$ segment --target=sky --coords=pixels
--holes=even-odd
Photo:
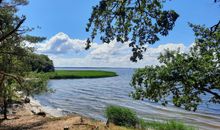
[[[27,18],[25,26],[33,27],[37,29],[29,33],[36,36],[44,36],[48,39],[36,45],[36,52],[39,53],[48,55],[53,60],[56,67],[136,67],[143,67],[147,65],[154,65],[159,64],[157,58],[164,49],[177,49],[179,48],[184,52],[188,51],[190,46],[193,44],[195,38],[192,29],[188,26],[188,22],[195,24],[203,24],[210,27],[220,20],[220,4],[216,4],[211,0],[177,0],[167,1],[164,5],[164,9],[175,10],[180,16],[177,21],[173,30],[165,37],[161,37],[160,41],[159,41],[153,45],[149,45],[143,60],[133,64],[129,59],[131,55],[131,48],[128,47],[128,43],[121,44],[113,41],[109,44],[102,44],[100,40],[97,38],[91,48],[87,51],[84,49],[85,45],[85,39],[89,38],[89,33],[85,32],[85,28],[92,11],[92,6],[98,5],[99,0],[30,0],[29,5],[20,8],[19,15],[24,14]],[[36,28],[39,26],[40,29]]]

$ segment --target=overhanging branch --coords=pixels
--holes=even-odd
[[[216,32],[218,28],[220,25],[220,19],[219,22],[213,26],[212,26],[210,30],[211,30],[211,34],[212,33]]]
[[[26,19],[26,17],[23,17],[23,18],[17,25],[14,29],[7,34],[2,36],[1,38],[0,36],[0,42],[1,42],[14,33],[19,29]]]
[[[220,99],[220,95],[217,93],[210,90],[206,88],[202,88],[203,90],[213,95],[214,96],[218,99]]]
[[[23,86],[21,80],[20,81],[19,77],[15,76],[16,75],[6,73],[2,71],[0,71],[0,75],[1,74],[4,76],[10,77],[16,81],[17,81],[20,86],[22,87]]]

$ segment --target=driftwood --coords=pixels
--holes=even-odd
[[[38,112],[36,115],[45,117],[46,115],[46,113],[44,112]]]
[[[33,110],[30,111],[35,115],[42,116],[42,117],[46,117],[46,113],[41,111],[40,112],[36,112]]]

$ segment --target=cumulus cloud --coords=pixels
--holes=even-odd
[[[65,54],[71,52],[75,53],[79,53],[81,51],[85,48],[85,42],[87,41],[83,40],[75,39],[71,39],[68,35],[62,32],[61,32],[57,34],[47,41],[45,42],[47,43],[40,44],[42,45],[38,48],[38,52],[52,54],[57,54],[57,55],[61,54]]]
[[[139,63],[134,63],[130,61],[130,56],[132,55],[131,48],[129,48],[128,43],[118,43],[116,40],[112,41],[108,44],[104,43],[104,44],[93,43],[92,47],[87,52],[85,49],[85,40],[75,39],[70,38],[69,36],[62,32],[57,34],[51,38],[47,41],[38,45],[37,48],[37,52],[40,53],[47,54],[54,62],[55,66],[64,67],[120,67],[143,67],[147,65],[152,65],[159,64],[157,57],[158,57],[160,53],[164,51],[164,49],[176,50],[179,48],[181,52],[185,52],[190,48],[181,43],[176,44],[172,43],[163,44],[156,47],[147,46],[147,50],[144,54],[144,59],[138,62]]]

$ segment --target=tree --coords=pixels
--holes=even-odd
[[[29,54],[33,53],[33,49],[25,46],[24,41],[34,42],[38,42],[44,40],[45,38],[26,35],[24,34],[26,33],[32,30],[33,29],[28,28],[24,28],[22,25],[26,19],[25,16],[19,17],[17,14],[18,10],[18,6],[23,5],[25,5],[29,2],[26,0],[8,0],[6,1],[0,0],[0,96],[3,100],[3,105],[4,119],[7,119],[7,109],[9,101],[13,99],[13,97],[17,95],[17,90],[25,91],[27,87],[25,86],[24,81],[29,77],[26,77],[30,71],[29,66],[29,64],[26,64]],[[44,82],[34,82],[37,80],[41,80],[38,78],[32,78],[31,80],[34,85],[34,83],[39,84]]]
[[[0,0],[0,31],[1,29],[0,42],[1,42],[5,40],[17,32],[26,19],[25,15],[20,18],[18,16],[14,15],[13,14],[17,12],[17,10],[16,6],[23,5],[27,5],[28,3],[28,1],[26,0],[11,0],[11,2],[6,2],[2,0]],[[9,25],[8,23],[12,21],[14,21],[14,23]]]
[[[97,35],[98,32],[101,36],[100,38],[104,43],[108,43],[115,39],[119,42],[130,42],[129,46],[132,47],[133,54],[130,59],[132,61],[137,62],[137,60],[143,59],[143,52],[146,51],[146,44],[153,44],[159,40],[160,35],[164,36],[168,35],[169,31],[173,29],[175,22],[179,15],[175,11],[171,10],[163,10],[162,2],[159,0],[101,0],[98,5],[93,7],[93,10],[91,16],[87,25],[86,31],[91,32],[91,37],[87,41],[87,45],[86,50],[92,45],[90,45],[93,40]]]
[[[162,65],[158,66],[148,66],[142,69],[138,69],[133,76],[131,84],[135,91],[131,94],[133,98],[138,99],[142,99],[146,98],[152,101],[159,102],[165,105],[168,103],[168,96],[171,96],[173,104],[178,107],[183,107],[187,110],[197,110],[197,106],[203,101],[203,95],[208,95],[210,103],[220,103],[220,44],[220,26],[217,27],[215,32],[212,33],[212,30],[203,26],[189,24],[193,29],[195,33],[196,38],[195,45],[191,47],[189,53],[180,53],[180,51],[174,51],[166,50],[164,54],[161,54],[158,59]]]
[[[22,84],[22,86],[17,86],[17,91],[22,91],[26,97],[27,99],[30,96],[38,95],[46,92],[53,92],[53,90],[47,87],[47,82],[49,77],[43,73],[29,72],[31,73],[26,73],[28,74],[24,77],[28,77],[26,78],[25,78]]]
[[[5,2],[4,1],[0,1],[0,26],[1,30],[0,41],[0,77],[1,81],[0,84],[0,95],[3,99],[3,104],[4,118],[7,119],[7,112],[8,100],[10,100],[12,93],[13,88],[11,87],[13,83],[13,79],[20,83],[20,79],[13,75],[13,73],[20,67],[18,67],[13,63],[20,59],[20,57],[13,57],[19,54],[24,54],[25,50],[21,48],[20,43],[20,35],[18,34],[18,30],[23,22],[25,21],[25,17],[20,18],[15,15],[16,11],[15,4],[18,2],[14,1],[14,4]],[[27,2],[22,2],[19,4],[24,4]]]
[[[218,56],[219,52],[218,48],[219,36],[219,31],[220,21],[209,29],[201,26],[190,25],[194,30],[197,37],[196,46],[192,47],[189,53],[181,53],[178,51],[172,51],[166,50],[166,53],[161,55],[158,59],[160,60],[161,64],[160,66],[147,66],[146,68],[137,70],[133,77],[131,85],[136,89],[131,95],[136,99],[142,99],[146,98],[153,101],[158,102],[160,101],[163,105],[167,105],[167,96],[173,96],[173,104],[179,107],[183,106],[188,110],[196,110],[198,105],[202,102],[200,95],[205,94],[211,95],[210,102],[215,103],[219,103],[219,84],[216,82],[219,81],[219,60]],[[93,11],[91,16],[87,25],[86,31],[90,32],[91,36],[87,40],[87,49],[90,47],[93,40],[98,34],[103,43],[108,43],[115,38],[119,42],[130,42],[130,47],[132,47],[133,54],[129,60],[136,62],[143,58],[142,52],[146,51],[145,44],[153,44],[159,40],[159,36],[166,36],[171,29],[173,28],[178,15],[174,10],[163,10],[162,6],[165,1],[159,0],[101,0],[99,4],[93,7]],[[211,0],[216,3],[220,0]]]
[[[158,41],[160,36],[164,36],[168,35],[169,31],[173,29],[175,22],[179,16],[175,11],[171,10],[163,10],[163,4],[167,0],[100,0],[99,4],[93,7],[92,13],[87,24],[86,31],[90,32],[91,36],[87,40],[86,49],[89,49],[91,45],[94,38],[100,35],[100,40],[104,43],[108,43],[115,39],[119,42],[123,43],[126,42],[130,42],[129,46],[133,48],[132,49],[133,54],[130,58],[131,61],[136,62],[139,60],[143,59],[143,54],[146,50],[146,44],[153,44]],[[215,31],[215,27],[219,25],[220,21],[212,27],[212,31]],[[220,0],[213,0],[216,4],[220,2]]]
[[[53,61],[48,58],[48,56],[41,54],[37,54],[31,53],[31,55],[30,53],[28,57],[27,64],[29,64],[31,66],[31,70],[33,71],[40,72],[53,72],[54,70],[54,68]]]

